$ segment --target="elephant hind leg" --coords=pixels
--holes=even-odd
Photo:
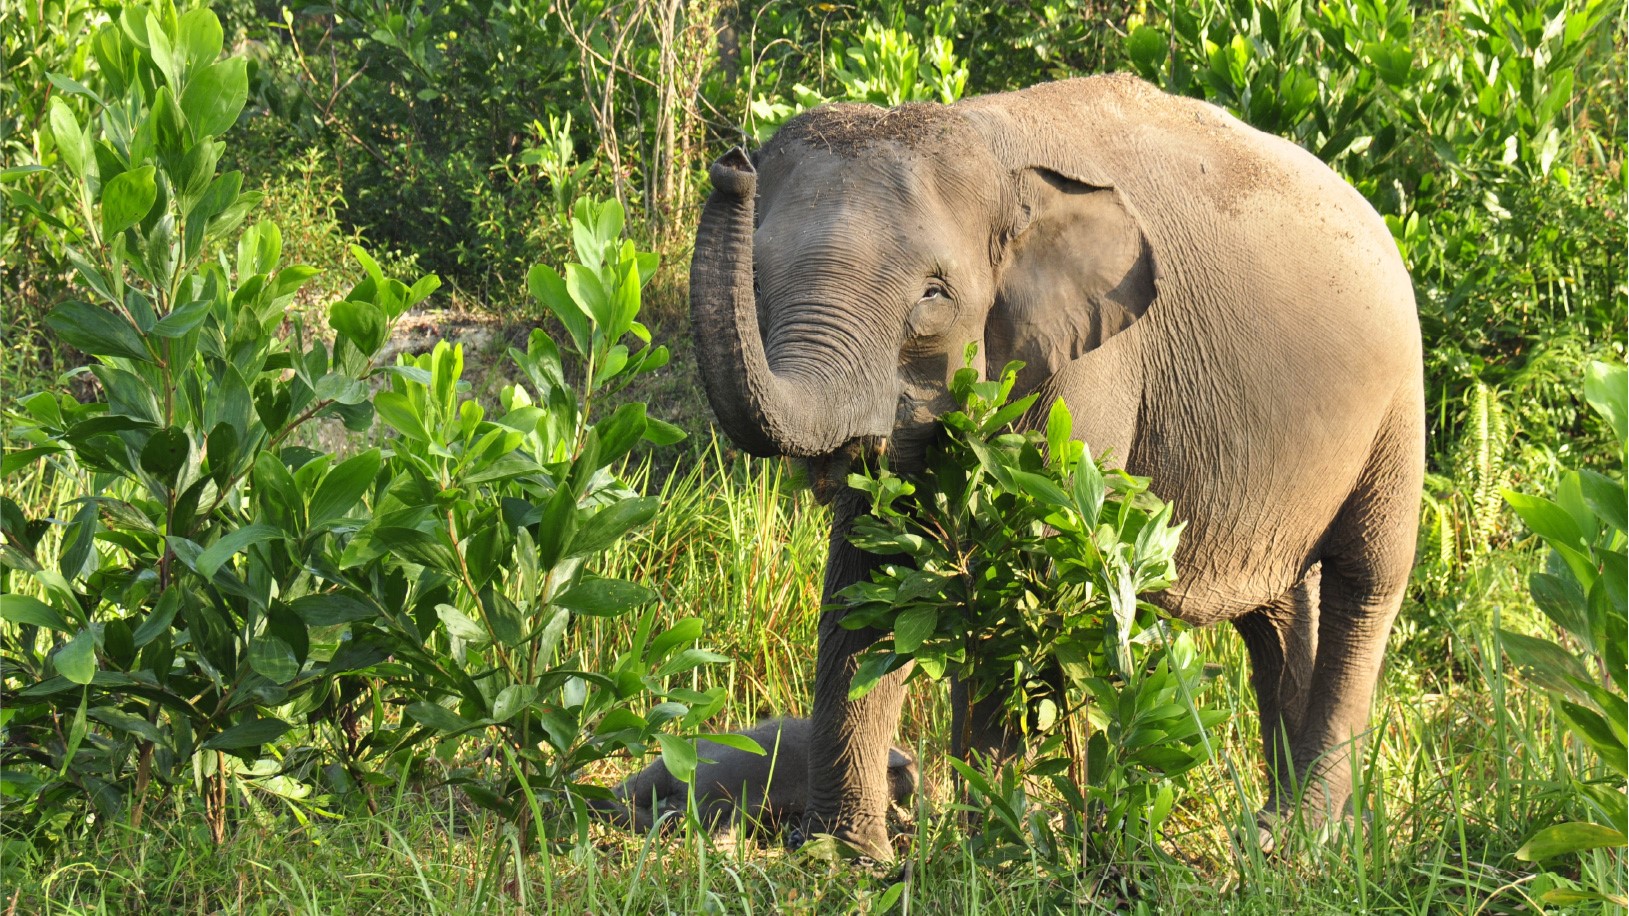
[[[1326,536],[1321,556],[1316,653],[1303,721],[1291,747],[1296,770],[1305,786],[1304,813],[1315,822],[1344,814],[1351,796],[1362,736],[1367,732],[1373,698],[1391,628],[1405,596],[1414,556],[1424,458],[1418,401],[1405,397],[1393,415],[1402,419],[1384,427],[1363,474]]]
[[[1253,686],[1257,696],[1269,786],[1269,798],[1263,813],[1286,810],[1294,806],[1299,793],[1300,775],[1291,750],[1299,743],[1305,722],[1318,646],[1320,565],[1314,564],[1300,580],[1276,601],[1232,621],[1251,655]]]

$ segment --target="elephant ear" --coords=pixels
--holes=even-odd
[[[986,324],[985,361],[993,372],[1013,359],[1026,363],[1019,380],[1020,390],[1029,390],[1077,357],[1096,348],[1141,318],[1155,298],[1158,273],[1152,248],[1134,209],[1116,188],[1071,177],[1049,168],[1031,167],[1018,173],[1016,214],[1000,248],[996,296]]]

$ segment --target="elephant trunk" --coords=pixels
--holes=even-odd
[[[738,447],[759,458],[782,454],[808,457],[831,453],[855,435],[837,412],[827,408],[834,396],[801,379],[777,375],[769,365],[759,327],[753,273],[754,200],[758,175],[744,151],[736,147],[712,165],[710,173],[714,189],[706,204],[697,233],[690,288],[693,333],[699,366],[708,397],[722,428]]]

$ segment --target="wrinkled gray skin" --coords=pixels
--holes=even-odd
[[[1354,190],[1302,148],[1252,129],[1210,105],[1165,95],[1132,77],[1097,77],[939,105],[823,107],[799,116],[750,157],[736,149],[716,162],[691,269],[693,334],[708,396],[723,429],[746,452],[800,457],[835,513],[823,594],[827,600],[878,563],[843,538],[858,504],[842,485],[852,461],[887,449],[896,468],[918,461],[968,341],[978,341],[984,366],[1026,361],[1020,387],[1041,393],[1031,423],[1060,395],[1072,409],[1077,437],[1153,484],[1188,524],[1177,558],[1181,581],[1153,599],[1192,625],[1231,621],[1249,645],[1273,790],[1258,818],[1266,830],[1297,805],[1315,823],[1344,810],[1351,791],[1352,760],[1412,561],[1423,466],[1423,394],[1420,337],[1410,281],[1385,224]],[[904,697],[899,674],[856,703],[845,698],[859,652],[879,634],[839,628],[837,610],[820,620],[807,828],[885,855],[886,755]],[[956,749],[999,749],[989,709],[957,709]]]
[[[694,779],[694,793],[699,819],[710,830],[721,831],[740,825],[744,816],[752,826],[769,831],[800,824],[807,809],[811,725],[809,719],[768,719],[741,733],[757,742],[766,752],[760,755],[703,740],[698,743],[699,762]],[[686,810],[691,788],[674,777],[660,758],[616,787],[614,791],[621,803],[594,803],[593,810],[615,823],[647,832],[666,815]],[[895,803],[905,805],[917,789],[918,765],[908,750],[889,746],[886,757],[888,796]]]

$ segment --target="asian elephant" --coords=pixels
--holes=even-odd
[[[747,453],[801,459],[834,515],[824,586],[827,601],[879,562],[848,544],[844,534],[861,504],[843,483],[851,463],[885,451],[896,468],[920,459],[968,343],[977,341],[982,368],[1023,360],[1018,390],[1040,392],[1031,424],[1061,395],[1073,412],[1075,435],[1134,474],[1146,475],[1187,526],[1178,551],[1178,584],[1151,599],[1195,626],[1230,620],[1249,646],[1272,790],[1257,818],[1265,834],[1296,806],[1315,823],[1343,813],[1352,790],[1353,758],[1413,559],[1425,451],[1421,340],[1410,278],[1385,224],[1359,194],[1309,153],[1202,102],[1167,95],[1133,77],[1107,76],[1057,82],[951,104],[829,105],[798,115],[753,154],[733,149],[714,164],[691,269],[692,332],[707,394],[722,428]],[[820,624],[809,761],[810,832],[828,832],[862,849],[885,853],[887,751],[902,707],[901,672],[856,703],[846,700],[858,653],[879,634],[840,628],[840,609],[825,609]]]

